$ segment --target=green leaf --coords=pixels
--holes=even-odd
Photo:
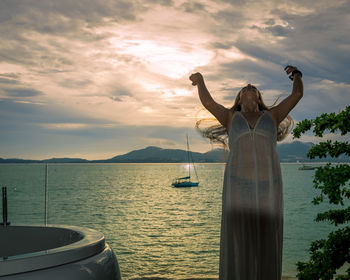
[[[336,271],[346,263],[350,263],[350,226],[345,227],[330,233],[326,239],[317,240],[312,242],[309,249],[310,256],[308,262],[296,262],[298,272],[297,277],[301,280],[330,280],[334,278]],[[329,163],[324,166],[316,168],[313,181],[314,188],[320,190],[320,194],[313,198],[312,203],[316,205],[322,203],[327,197],[329,203],[344,206],[344,200],[350,199],[350,189],[347,183],[350,179],[350,165],[344,164],[333,166]],[[333,113],[327,114],[322,114],[313,120],[303,120],[297,124],[296,128],[292,132],[294,138],[300,138],[301,134],[313,128],[313,132],[315,136],[322,137],[327,129],[332,133],[340,131],[342,135],[346,135],[350,130],[350,106],[348,106],[338,114]],[[350,156],[350,146],[348,142],[342,142],[327,140],[314,146],[308,151],[307,156],[312,159],[317,157],[321,158],[329,156],[336,158],[343,154]],[[350,218],[350,207],[346,208],[330,209],[322,213],[317,214],[315,221],[328,221],[337,226],[349,222]],[[345,275],[337,275],[335,279],[339,280],[350,279],[350,267]]]
[[[293,138],[300,138],[301,134],[304,133],[314,127],[313,131],[316,136],[322,137],[324,132],[328,129],[331,133],[335,133],[336,131],[340,131],[342,136],[350,132],[350,106],[346,106],[346,108],[342,111],[336,115],[334,112],[329,114],[325,113],[315,118],[317,119],[311,120],[305,119],[299,122],[293,130],[292,132]]]
[[[322,213],[318,213],[316,217],[315,221],[320,222],[318,221],[323,221],[327,220],[329,221],[336,226],[340,225],[338,224],[343,224],[349,221],[350,221],[350,207],[349,207],[345,209],[334,210],[330,210]]]
[[[329,203],[336,204],[344,205],[344,199],[348,199],[350,196],[350,191],[345,188],[346,184],[350,179],[350,165],[345,164],[341,164],[333,166],[329,163],[324,166],[317,167],[314,175],[313,183],[315,188],[321,190],[321,195],[313,199],[313,203],[318,204],[323,201],[324,197],[328,197]]]
[[[331,280],[336,273],[336,270],[342,267],[344,263],[349,262],[350,258],[350,226],[330,233],[327,239],[318,240],[311,243],[310,251],[310,260],[307,262],[299,262],[296,264],[299,272],[297,275],[298,279],[309,279],[314,280],[324,279]]]
[[[350,144],[347,142],[339,142],[337,141],[333,142],[330,140],[325,141],[327,142],[321,142],[318,144],[310,148],[307,154],[307,156],[311,159],[315,158],[316,157],[322,158],[323,157],[327,157],[328,153],[332,158],[336,158],[343,154],[350,156]]]

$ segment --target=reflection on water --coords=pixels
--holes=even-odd
[[[218,279],[220,225],[221,215],[221,195],[223,179],[224,164],[196,164],[200,185],[196,188],[171,188],[172,179],[188,173],[187,164],[65,164],[49,166],[49,215],[48,219],[50,224],[64,224],[91,227],[104,233],[107,241],[116,253],[123,279]],[[312,187],[312,171],[297,171],[298,165],[282,165],[284,188],[284,236],[283,275],[295,275],[295,263],[300,260],[307,260],[307,249],[311,241],[325,236],[330,227],[321,223],[316,223],[312,220],[320,209],[310,204],[315,191]],[[9,220],[14,224],[27,223],[44,224],[44,195],[45,165],[0,165],[0,184],[8,187]]]

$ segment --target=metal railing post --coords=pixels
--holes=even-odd
[[[48,164],[46,164],[45,169],[45,226],[47,226],[48,218]]]
[[[2,201],[3,217],[3,221],[0,225],[3,225],[5,227],[8,225],[10,225],[10,222],[7,221],[7,214],[8,216],[7,209],[7,189],[6,187],[2,187]]]

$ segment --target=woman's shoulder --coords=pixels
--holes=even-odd
[[[264,110],[266,111],[270,114],[276,125],[278,128],[279,123],[278,122],[278,118],[276,110],[273,109],[276,107],[274,107]]]
[[[234,115],[238,114],[239,111],[238,110],[230,109],[228,112],[228,117],[229,123],[231,121],[234,116]]]

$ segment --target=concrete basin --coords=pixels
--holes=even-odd
[[[106,242],[103,234],[95,230],[83,227],[55,225],[44,226],[26,225],[11,225],[9,226],[0,226],[0,276],[2,280],[40,279],[47,279],[51,280],[62,279],[66,280],[95,279],[117,280],[121,279],[118,263],[115,254]]]

